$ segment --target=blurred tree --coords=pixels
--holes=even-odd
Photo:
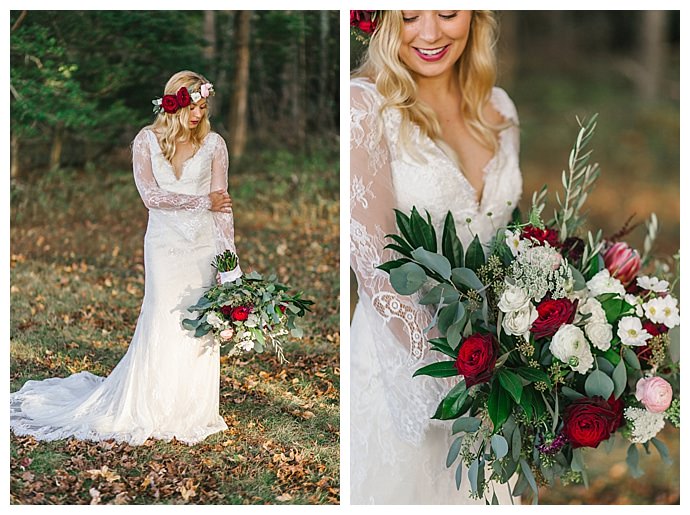
[[[231,153],[232,158],[239,158],[244,152],[247,139],[247,105],[249,82],[250,31],[252,11],[239,11],[235,19],[237,38],[235,54],[236,58],[236,63],[233,100],[230,109],[229,125]]]

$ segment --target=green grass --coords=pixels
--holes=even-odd
[[[11,437],[10,490],[12,504],[87,504],[91,502],[139,504],[208,504],[337,503],[339,498],[339,380],[338,167],[334,152],[325,151],[307,158],[274,152],[248,158],[231,166],[230,192],[234,199],[237,245],[244,268],[276,273],[279,279],[305,291],[305,296],[317,300],[313,313],[305,319],[306,338],[286,344],[288,363],[282,366],[272,354],[223,358],[221,368],[221,414],[230,428],[194,446],[150,440],[141,446],[73,441],[37,442],[31,437]],[[26,380],[65,376],[83,370],[106,376],[123,356],[135,327],[143,294],[143,237],[146,225],[146,211],[138,197],[129,170],[111,172],[103,170],[60,170],[43,174],[34,183],[13,185],[11,216],[11,391],[18,389]]]

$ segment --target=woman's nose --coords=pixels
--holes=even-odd
[[[422,40],[429,42],[437,41],[440,37],[441,33],[439,22],[435,13],[431,11],[426,11],[421,17],[421,22],[419,36]]]

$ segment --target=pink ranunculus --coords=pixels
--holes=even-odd
[[[672,387],[667,381],[660,377],[654,376],[655,377],[641,378],[637,383],[635,397],[645,406],[647,410],[653,413],[662,413],[670,406],[673,396]]]
[[[605,266],[609,271],[611,275],[619,280],[626,286],[634,280],[640,270],[641,262],[640,256],[636,250],[631,248],[624,242],[617,242],[608,249],[604,255],[604,260]]]
[[[219,335],[222,340],[227,341],[231,340],[234,334],[234,332],[232,328],[227,328],[220,332]]]

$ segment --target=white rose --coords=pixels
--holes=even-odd
[[[605,351],[610,348],[612,337],[612,326],[604,321],[595,321],[585,325],[585,332],[592,344],[600,350]]]
[[[586,283],[590,291],[590,296],[593,297],[606,293],[615,293],[623,297],[626,293],[623,284],[617,279],[611,276],[609,270],[605,268],[594,276]]]
[[[591,315],[586,321],[586,323],[601,322],[607,322],[605,312],[599,301],[592,297],[579,304],[578,313],[582,315]]]
[[[529,304],[529,298],[525,290],[516,285],[509,285],[501,296],[498,305],[499,309],[505,313],[507,313],[521,309],[525,307]]]
[[[526,307],[507,313],[502,322],[502,326],[506,333],[510,335],[523,336],[528,340],[527,334],[532,324],[538,316],[538,312],[529,302]]]
[[[556,358],[570,366],[576,372],[583,374],[592,367],[594,359],[589,345],[582,330],[575,325],[567,324],[560,327],[553,337],[549,347],[551,352]]]

